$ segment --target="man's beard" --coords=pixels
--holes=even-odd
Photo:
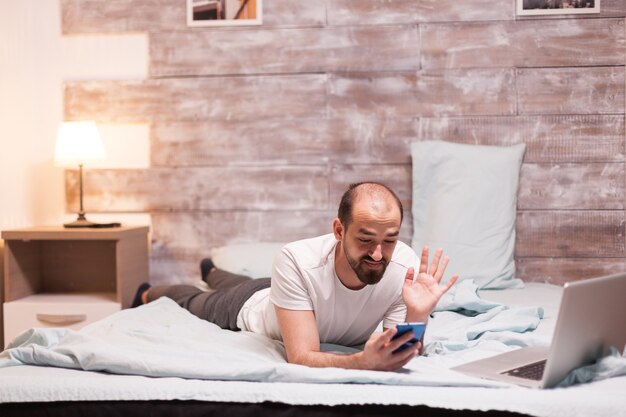
[[[377,284],[382,278],[385,272],[388,262],[384,257],[379,261],[383,264],[380,269],[372,269],[368,267],[364,261],[369,260],[375,262],[371,257],[365,256],[358,260],[352,258],[346,249],[346,246],[342,243],[344,253],[349,264],[361,282],[367,285]]]

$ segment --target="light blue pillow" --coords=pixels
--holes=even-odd
[[[458,144],[439,141],[424,141],[412,143],[413,181],[413,234],[412,247],[420,256],[423,245],[430,246],[431,259],[436,248],[441,247],[451,259],[444,278],[444,282],[453,274],[459,274],[459,279],[474,279],[480,289],[498,289],[522,287],[524,283],[515,277],[515,265],[514,258],[516,203],[520,168],[525,149],[524,143],[508,147]]]

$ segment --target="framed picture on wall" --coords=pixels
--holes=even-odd
[[[570,14],[600,13],[600,0],[516,0],[517,4],[517,15],[547,15]]]
[[[187,26],[194,27],[235,26],[258,25],[262,24],[262,0],[187,0]]]

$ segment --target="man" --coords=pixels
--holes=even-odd
[[[395,325],[402,322],[425,322],[441,297],[455,282],[459,276],[453,275],[446,285],[439,286],[449,260],[438,248],[432,262],[428,267],[428,247],[423,250],[418,274],[415,278],[414,267],[419,260],[411,248],[398,240],[403,214],[402,203],[389,188],[380,183],[366,182],[351,185],[343,195],[331,234],[288,244],[275,259],[271,279],[251,280],[216,270],[205,260],[203,277],[215,291],[205,292],[190,286],[140,287],[138,295],[144,303],[166,295],[196,315],[228,329],[253,331],[284,341],[288,362],[317,367],[334,367],[376,370],[392,370],[400,368],[417,355],[421,346],[419,342],[399,352],[393,352],[413,337],[411,332],[392,340],[397,331]],[[320,342],[353,346],[365,343],[363,350],[355,354],[343,355],[320,351]],[[372,333],[382,320],[384,329],[383,333]]]

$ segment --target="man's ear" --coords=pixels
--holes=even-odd
[[[333,232],[335,237],[338,241],[342,240],[343,235],[345,232],[344,228],[339,218],[335,218],[333,221]]]

